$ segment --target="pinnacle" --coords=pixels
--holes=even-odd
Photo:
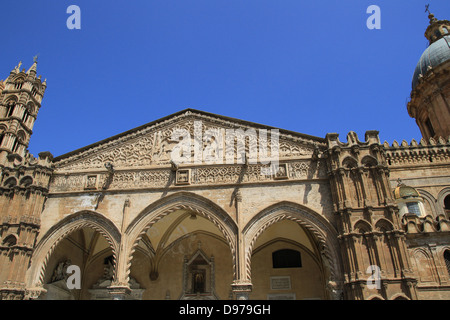
[[[35,59],[32,65],[28,71],[27,70],[27,74],[31,74],[30,73],[32,70],[35,74],[37,71],[37,60]]]

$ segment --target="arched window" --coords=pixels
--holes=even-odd
[[[25,110],[22,118],[22,122],[25,123],[27,122],[28,118],[29,115],[27,111]]]
[[[13,144],[12,151],[12,152],[16,152],[19,146],[19,142],[18,139],[16,139]]]
[[[23,79],[17,79],[15,85],[15,89],[19,89],[18,90],[22,89],[23,83]]]
[[[302,267],[301,256],[300,252],[296,250],[288,249],[283,249],[272,252],[273,268],[295,268]]]
[[[422,215],[421,212],[418,202],[406,202],[407,209],[409,213],[412,213],[418,215],[416,216],[420,216]]]
[[[447,217],[450,217],[450,195],[447,195],[444,199],[444,209],[447,215]]]
[[[4,130],[5,132],[7,128],[5,126],[1,125],[0,128],[0,148],[2,144],[4,139]]]
[[[444,258],[448,273],[449,273],[449,277],[450,275],[450,250],[445,250],[444,253]]]
[[[15,105],[12,101],[11,103],[10,101],[8,111],[6,117],[11,117],[13,114],[15,109]]]

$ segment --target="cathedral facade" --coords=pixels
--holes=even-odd
[[[430,24],[425,33],[430,44],[416,67],[407,111],[416,121],[423,136],[420,141],[381,142],[377,131],[367,131],[363,139],[351,131],[344,142],[334,133],[316,137],[191,109],[187,109],[55,158],[49,151],[35,157],[26,151],[47,84],[37,76],[37,61],[27,70],[18,65],[0,85],[0,299],[135,299],[139,300],[208,299],[312,299],[385,300],[450,299],[450,21],[437,19],[430,13]]]

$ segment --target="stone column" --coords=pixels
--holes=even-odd
[[[127,248],[127,244],[128,240],[126,235],[122,234],[121,242],[120,244],[119,251],[117,254],[116,260],[113,280],[111,286],[108,287],[108,291],[112,296],[114,300],[122,300],[126,299],[131,292],[128,281],[128,261],[129,251]]]
[[[235,259],[236,269],[235,279],[231,286],[237,300],[248,300],[250,294],[252,290],[252,285],[250,281],[247,276],[248,267],[246,262],[246,258],[247,253],[245,244],[245,240],[243,236],[241,228],[240,227],[237,234],[236,245]],[[235,194],[236,219],[239,227],[240,225],[239,221],[242,198],[240,190],[238,189]]]

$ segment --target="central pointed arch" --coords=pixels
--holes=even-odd
[[[225,210],[210,200],[196,194],[188,192],[179,192],[158,200],[147,207],[130,223],[125,232],[128,250],[126,262],[126,281],[129,281],[130,272],[132,259],[139,242],[151,226],[169,214],[178,210],[188,210],[209,220],[219,229],[228,243],[233,261],[233,276],[235,276],[235,268],[236,236],[238,228],[235,222]]]

